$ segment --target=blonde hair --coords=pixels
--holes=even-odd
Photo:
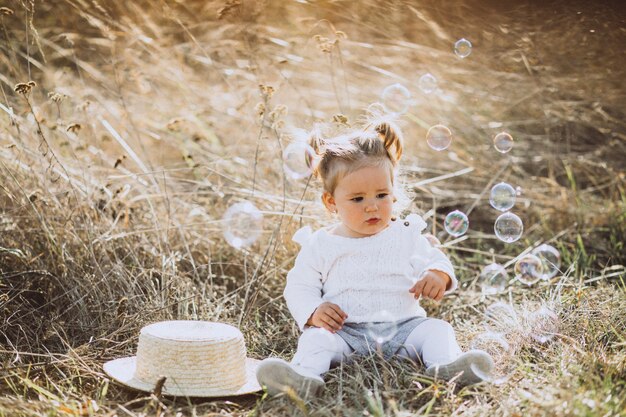
[[[309,143],[319,156],[320,160],[314,171],[314,175],[321,179],[325,191],[333,194],[340,179],[353,172],[365,167],[374,166],[388,166],[390,170],[390,176],[393,181],[396,166],[402,155],[402,133],[396,124],[388,118],[377,118],[369,121],[362,130],[354,130],[345,134],[329,139],[323,138],[319,127],[314,128],[310,135]]]

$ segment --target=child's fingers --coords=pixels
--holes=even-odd
[[[429,297],[434,300],[436,300],[439,293],[440,292],[440,288],[436,286],[433,286],[430,291],[429,293]]]
[[[339,330],[341,329],[341,325],[340,322],[338,322],[332,317],[328,315],[327,315],[321,320],[330,326],[332,330]]]
[[[320,320],[322,323],[322,327],[328,331],[332,333],[336,332],[335,331],[334,327],[326,321],[324,319],[320,319]]]
[[[440,289],[435,299],[440,302],[443,297],[445,292],[445,289],[443,288],[441,289]]]
[[[331,326],[326,323],[322,323],[321,327],[328,331],[328,332],[335,333],[335,331]]]
[[[348,315],[337,305],[336,304],[332,304],[331,306],[332,310],[338,314],[343,320],[347,319]]]
[[[345,321],[344,320],[343,316],[339,313],[333,310],[329,310],[327,314],[330,317],[337,323],[341,324]]]
[[[431,281],[429,280],[427,280],[422,291],[422,295],[425,297],[433,298],[431,296],[432,288],[433,290],[433,285]]]
[[[425,285],[425,280],[421,279],[423,280],[418,281],[409,291],[414,293],[414,297],[417,298],[422,294],[424,285]]]

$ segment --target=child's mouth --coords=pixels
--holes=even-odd
[[[370,219],[366,221],[367,223],[371,225],[376,224],[380,221],[380,219],[374,218],[372,219]]]

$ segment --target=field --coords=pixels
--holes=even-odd
[[[432,415],[497,416],[626,416],[626,234],[625,11],[617,2],[527,2],[400,0],[262,0],[184,1],[7,0],[0,9],[0,416],[292,416],[393,416]],[[501,384],[483,384],[463,389],[425,377],[422,365],[366,357],[328,372],[323,396],[307,402],[295,397],[254,395],[209,400],[173,398],[132,391],[110,380],[102,369],[103,362],[135,353],[139,328],[154,321],[174,319],[221,321],[240,327],[250,358],[293,357],[299,331],[282,298],[285,278],[300,248],[290,238],[303,224],[318,228],[335,221],[320,203],[320,185],[316,179],[291,180],[283,168],[283,150],[294,140],[293,129],[308,129],[325,122],[330,131],[358,127],[366,109],[391,84],[402,83],[412,94],[411,106],[398,120],[406,139],[399,173],[406,195],[399,201],[397,214],[420,213],[455,265],[461,288],[438,303],[424,302],[428,314],[451,322],[464,349],[482,331],[484,310],[496,301],[510,302],[521,317],[546,304],[558,315],[558,333],[544,344],[533,339],[525,328],[512,328],[507,336],[513,352],[509,377]],[[505,265],[511,278],[517,257],[546,242],[559,250],[563,264],[555,277],[529,286],[512,279],[503,295],[483,296],[477,279],[482,267],[494,261]],[[227,207],[247,199],[264,214],[263,233],[252,246],[236,250],[223,239],[222,218]],[[525,223],[522,239],[506,244],[495,237],[492,224],[499,213],[489,205],[489,188],[503,180],[521,189],[513,210]],[[426,131],[434,124],[445,124],[454,133],[451,148],[437,152],[426,144]],[[453,209],[467,213],[470,224],[467,234],[455,239],[443,230],[444,217]],[[503,130],[514,136],[514,148],[506,154],[495,151],[492,138]],[[462,59],[454,54],[454,42],[463,37],[473,42],[472,54]],[[438,90],[426,95],[417,82],[425,72],[436,76]]]

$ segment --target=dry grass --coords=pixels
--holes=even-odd
[[[626,130],[624,126],[624,30],[617,6],[556,3],[540,7],[489,5],[471,0],[443,6],[433,1],[349,2],[345,1],[109,2],[70,0],[34,4],[13,0],[0,10],[0,225],[0,415],[391,415],[624,415],[625,345]],[[474,282],[479,269],[493,260],[510,264],[522,251],[548,241],[563,255],[564,270],[552,282],[528,289],[513,282],[507,295],[521,311],[547,300],[556,303],[562,325],[559,336],[546,346],[518,334],[515,372],[507,384],[456,390],[423,377],[421,366],[366,358],[330,372],[324,396],[305,405],[297,399],[251,396],[210,401],[157,398],[136,393],[110,382],[100,367],[104,361],[134,352],[140,326],[161,319],[223,320],[241,327],[251,357],[292,356],[299,333],[281,297],[284,279],[298,248],[289,238],[302,223],[318,226],[330,221],[318,201],[318,185],[286,180],[280,160],[290,126],[305,127],[343,114],[351,126],[388,83],[403,82],[414,94],[415,103],[400,121],[406,138],[402,172],[410,200],[405,210],[420,211],[442,241],[441,223],[448,210],[461,209],[470,215],[470,233],[446,246],[459,272],[463,288],[438,305],[428,304],[429,313],[452,322],[464,347],[480,329],[480,313],[493,299],[482,299]],[[220,219],[226,207],[246,198],[265,213],[265,234],[255,246],[243,252],[229,248],[221,237]],[[487,203],[490,184],[503,180],[525,190],[515,209],[527,227],[521,241],[507,245],[495,239],[491,230],[496,213]],[[428,126],[443,121],[456,134],[451,150],[435,153],[423,140]],[[493,150],[490,137],[505,128],[517,139],[514,150],[503,156]],[[426,71],[438,77],[441,95],[423,95],[416,81]],[[473,55],[462,61],[451,52],[453,42],[463,36],[474,42]]]

